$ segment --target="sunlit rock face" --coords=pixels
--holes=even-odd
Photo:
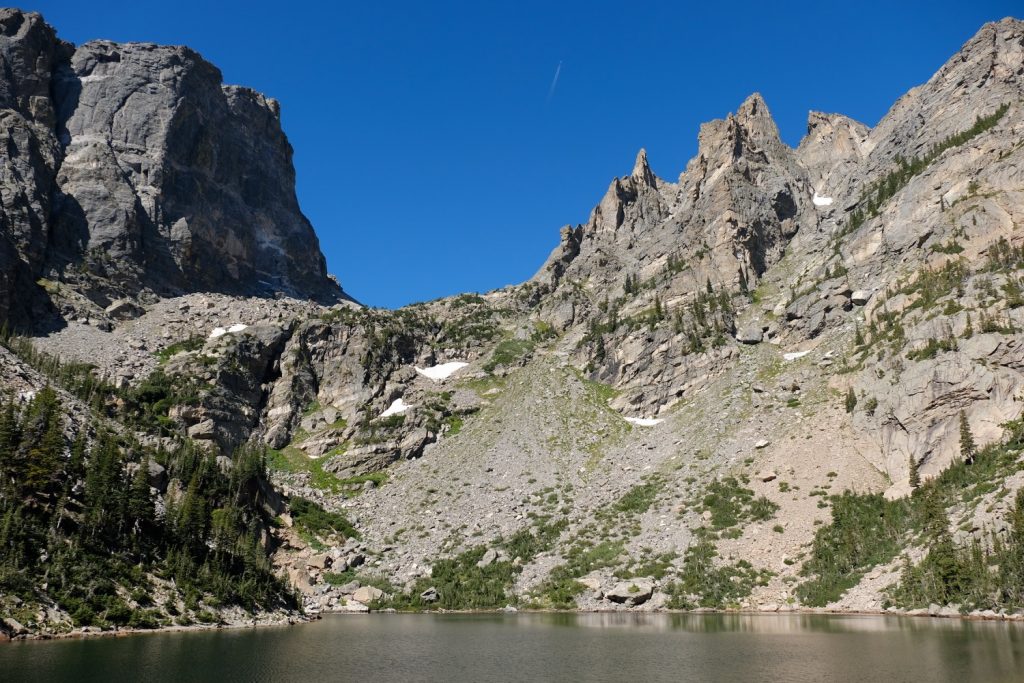
[[[37,14],[4,9],[0,14],[0,59],[6,67],[0,81],[1,134],[5,138],[8,160],[0,174],[2,244],[0,248],[0,278],[5,282],[50,276],[77,281],[99,301],[149,291],[159,295],[192,291],[214,291],[254,295],[281,293],[334,301],[342,296],[339,286],[328,276],[316,235],[296,203],[291,147],[281,129],[279,103],[250,89],[222,84],[221,72],[189,48],[93,41],[77,48],[60,40]],[[5,297],[0,314],[10,308]]]

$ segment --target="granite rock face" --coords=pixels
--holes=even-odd
[[[57,120],[51,94],[52,73],[71,56],[72,47],[56,38],[55,32],[36,14],[25,14],[16,10],[0,8],[0,104],[0,145],[3,150],[3,162],[0,166],[0,321],[15,311],[23,318],[27,313],[26,301],[14,293],[28,291],[43,267],[47,255],[52,198],[55,192],[55,175],[62,154],[56,135]]]
[[[46,277],[70,282],[102,306],[122,296],[209,291],[261,296],[279,293],[334,302],[344,295],[329,275],[313,229],[300,211],[295,194],[291,148],[281,128],[279,103],[247,88],[223,85],[220,72],[190,48],[94,41],[76,48],[60,40],[38,14],[0,9],[0,59],[5,67],[0,78],[0,131],[7,153],[0,175],[0,283],[0,318],[9,315],[11,285]]]

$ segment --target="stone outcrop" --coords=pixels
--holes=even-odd
[[[32,297],[10,298],[15,288],[43,299],[46,293],[30,284],[43,276],[67,281],[104,307],[119,298],[148,292],[163,295],[191,291],[233,292],[254,296],[282,293],[332,302],[343,298],[340,288],[329,276],[314,231],[299,209],[295,194],[292,150],[281,128],[279,103],[249,89],[223,85],[220,72],[190,48],[94,41],[77,48],[60,40],[38,14],[0,9],[0,135],[7,153],[0,177],[0,318],[7,319],[16,302],[23,320]]]

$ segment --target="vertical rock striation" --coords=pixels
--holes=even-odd
[[[220,72],[190,48],[94,41],[76,48],[60,40],[38,14],[0,9],[0,129],[5,157],[0,177],[0,319],[11,312],[11,292],[45,275],[75,284],[100,304],[145,292],[162,295],[193,291],[210,291],[259,296],[281,293],[329,302],[344,298],[339,286],[328,274],[316,235],[297,204],[291,148],[281,128],[279,103],[249,89],[223,85]]]

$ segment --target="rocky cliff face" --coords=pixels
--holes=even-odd
[[[4,65],[0,96],[6,152],[2,181],[3,208],[0,214],[0,279],[25,286],[41,277],[64,281],[102,307],[123,296],[210,291],[260,296],[278,293],[330,301],[341,299],[341,290],[329,276],[314,231],[299,209],[295,195],[291,148],[281,129],[278,102],[245,88],[223,85],[220,72],[189,48],[95,41],[76,48],[60,40],[39,15],[8,9],[0,11],[0,60]],[[14,302],[9,297],[0,302],[0,317],[6,318]],[[17,304],[24,307],[29,297],[17,297]]]
[[[930,480],[958,462],[964,425],[979,444],[998,443],[1021,413],[1024,338],[1024,196],[1024,23],[1011,19],[987,25],[928,81],[901,98],[873,129],[839,114],[809,113],[807,135],[795,150],[782,143],[765,101],[755,93],[725,118],[701,126],[698,153],[674,182],[655,177],[642,150],[629,175],[614,179],[585,224],[562,227],[559,244],[531,281],[481,296],[465,295],[386,312],[291,298],[257,299],[263,288],[306,297],[333,291],[294,199],[289,153],[272,103],[249,91],[221,87],[217,71],[188,49],[95,42],[75,49],[58,41],[38,17],[7,12],[2,47],[10,76],[2,92],[10,161],[5,167],[0,287],[53,274],[48,293],[67,324],[34,344],[55,356],[86,361],[124,388],[149,386],[157,373],[179,393],[153,404],[154,416],[170,432],[223,456],[248,441],[268,445],[280,487],[350,513],[365,537],[316,554],[299,540],[278,558],[314,608],[362,609],[352,590],[326,586],[325,567],[355,566],[427,601],[452,606],[427,569],[442,556],[479,568],[508,561],[507,600],[552,606],[570,590],[572,605],[615,609],[618,578],[651,576],[651,605],[705,604],[700,590],[669,602],[669,589],[691,575],[692,548],[718,555],[699,571],[731,572],[732,605],[795,604],[802,563],[842,489],[901,497],[911,491],[911,470]],[[959,543],[990,542],[986,529],[1005,535],[1009,494],[1024,486],[1018,459],[971,498],[949,504]],[[920,562],[923,540],[907,535],[902,550],[832,606],[878,610],[903,561]],[[205,291],[104,309],[96,305],[123,291],[190,289]],[[322,266],[302,275],[303,258]]]

